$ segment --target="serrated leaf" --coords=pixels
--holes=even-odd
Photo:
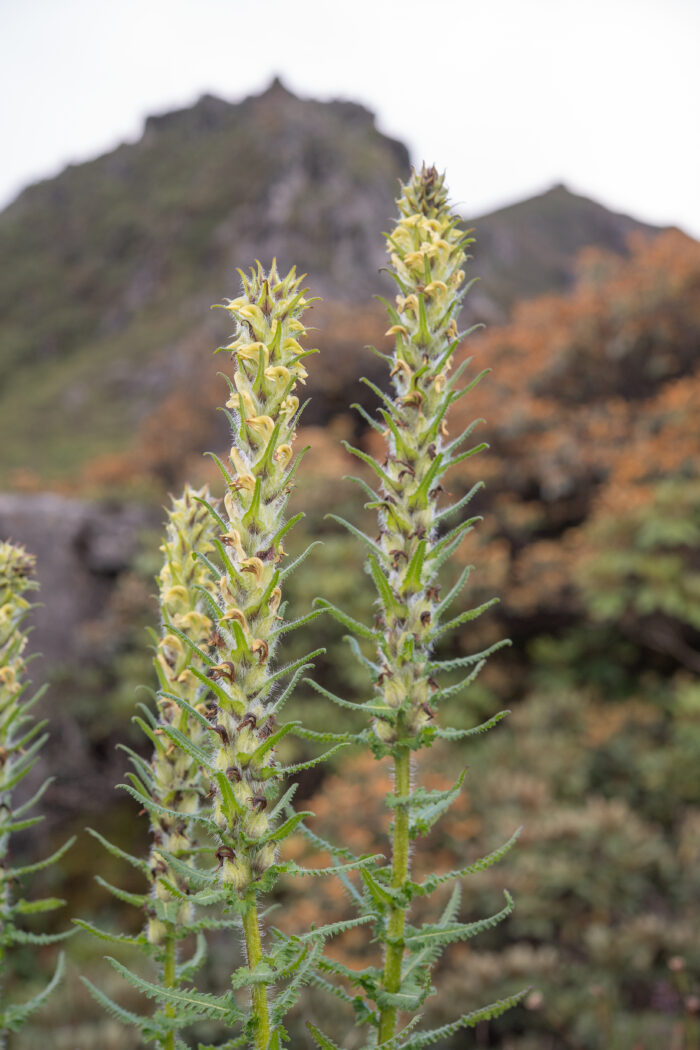
[[[512,913],[514,906],[513,898],[505,890],[506,906],[497,913],[484,919],[469,923],[456,923],[446,926],[438,924],[426,924],[419,930],[408,932],[404,939],[407,948],[412,951],[419,950],[432,942],[445,945],[469,939],[483,932],[496,926]]]
[[[401,1045],[401,1050],[422,1050],[423,1047],[440,1042],[463,1028],[472,1028],[482,1021],[495,1019],[521,1002],[530,991],[529,987],[512,996],[499,1000],[480,1009],[461,1016],[458,1020],[427,1032],[417,1032]]]
[[[159,1002],[196,1010],[198,1016],[221,1020],[233,1024],[243,1019],[243,1014],[230,993],[216,996],[185,989],[167,989],[134,974],[127,968],[111,957],[107,956],[108,960],[115,970],[134,987],[150,998]]]
[[[359,636],[371,641],[376,642],[378,637],[378,632],[368,627],[347,614],[325,599],[318,598],[313,602],[320,610],[329,612],[336,620]]]
[[[372,900],[373,900],[380,912],[384,912],[388,908],[395,906],[397,899],[397,892],[391,888],[382,884],[374,877],[372,873],[365,868],[360,868],[360,874]]]
[[[203,750],[188,737],[173,726],[162,726],[162,732],[200,766],[208,772],[212,772],[214,768],[212,757]]]
[[[429,637],[429,643],[433,642],[444,634],[449,632],[464,624],[472,621],[476,619],[489,609],[499,603],[499,599],[495,597],[472,609],[466,610],[446,623],[438,625],[434,631],[432,631]]]
[[[11,943],[15,943],[33,945],[47,945],[54,944],[67,939],[76,932],[72,929],[61,933],[51,934],[40,934],[18,929],[6,930],[10,937]]]
[[[328,1037],[323,1034],[316,1026],[307,1021],[307,1025],[317,1046],[322,1050],[343,1050]]]
[[[334,754],[349,745],[349,742],[343,742],[337,744],[322,754],[316,757],[306,761],[271,770],[271,774],[280,774],[289,776],[311,768],[327,760]]]
[[[446,672],[473,665],[488,657],[500,649],[512,645],[510,639],[503,639],[488,647],[488,648],[477,653],[447,660],[429,662],[426,666],[427,671],[432,674],[437,673]]]
[[[371,554],[368,559],[371,574],[375,584],[379,597],[386,612],[392,614],[400,614],[402,610],[402,605],[395,595],[376,558]]]
[[[61,857],[69,850],[76,840],[76,836],[72,836],[71,838],[52,854],[43,860],[26,865],[9,869],[6,874],[6,877],[16,879],[32,873],[46,868],[57,861]]]
[[[65,968],[65,957],[62,951],[59,955],[54,973],[48,984],[38,994],[22,1004],[10,1005],[5,1011],[2,1019],[4,1028],[10,1031],[17,1031],[35,1011],[39,1009],[47,1000],[62,979]]]
[[[136,857],[130,854],[116,846],[95,830],[90,828],[86,828],[87,832],[100,842],[103,847],[112,855],[120,859],[124,860],[132,866],[139,870],[145,875],[150,878],[150,869],[147,861]]]
[[[37,900],[31,901],[20,899],[16,901],[12,904],[12,911],[24,915],[41,913],[51,911],[63,906],[66,902],[62,899],[56,898],[43,898]]]
[[[498,713],[485,722],[473,727],[465,729],[447,728],[443,729],[436,727],[436,736],[441,739],[450,740],[459,740],[484,733],[494,727],[508,715],[512,712],[505,710]]]
[[[148,894],[138,894],[127,891],[113,885],[100,876],[95,876],[95,881],[116,898],[135,907],[142,908],[148,899]]]
[[[505,844],[490,853],[469,865],[440,875],[429,875],[419,886],[419,891],[428,894],[440,885],[452,880],[464,878],[469,875],[484,871],[502,859],[510,850],[517,841],[523,829],[519,827]]]
[[[143,947],[147,941],[144,933],[134,936],[110,932],[101,929],[88,921],[80,919],[72,919],[74,924],[87,932],[100,939],[110,943],[127,944],[133,946]]]

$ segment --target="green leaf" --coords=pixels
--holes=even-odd
[[[485,871],[507,854],[517,841],[523,829],[519,827],[507,842],[497,849],[467,866],[439,875],[429,875],[417,888],[420,894],[431,894],[438,886],[453,880],[458,880],[472,874]]]
[[[466,533],[472,530],[475,523],[482,520],[481,516],[475,516],[460,523],[447,533],[432,549],[428,555],[429,559],[437,561],[440,566],[459,544]]]
[[[189,1008],[195,1007],[198,1016],[221,1020],[232,1025],[243,1019],[243,1014],[230,993],[216,996],[185,989],[167,989],[135,975],[112,957],[107,956],[108,961],[122,977],[148,997],[162,1003]]]
[[[362,651],[356,638],[351,635],[345,635],[344,637],[357,659],[370,673],[375,680],[378,675],[380,670],[380,666],[367,658]]]
[[[369,387],[375,394],[388,408],[392,415],[396,411],[396,407],[392,399],[386,394],[374,383],[366,377],[360,377],[360,382]]]
[[[162,805],[130,784],[120,784],[119,788],[125,790],[150,813],[158,813],[189,821],[195,821],[209,827],[212,822],[210,818],[202,814],[192,813],[185,813]]]
[[[244,585],[244,579],[238,571],[228,555],[222,542],[218,539],[214,539],[213,543],[221,560],[224,572],[219,575],[226,574],[230,580],[234,580],[236,585],[240,586]],[[217,609],[218,615],[217,620],[221,614],[221,611],[214,601],[214,605]]]
[[[298,721],[291,721],[283,725],[260,743],[254,751],[247,755],[239,754],[239,760],[242,766],[246,766],[253,763],[259,764],[268,752],[277,745],[281,739],[303,724]]]
[[[381,912],[384,912],[386,908],[394,906],[397,901],[397,892],[389,887],[382,884],[364,866],[360,871],[361,876],[368,890],[371,897]]]
[[[220,529],[222,533],[226,533],[228,531],[228,527],[226,523],[216,510],[211,502],[204,498],[196,496],[193,496],[194,500],[202,505],[203,505]]]
[[[421,929],[406,933],[404,940],[407,948],[412,951],[418,950],[431,943],[435,943],[445,946],[452,943],[469,939],[485,931],[495,927],[512,913],[514,906],[513,898],[505,890],[506,905],[501,911],[487,918],[469,923],[456,923],[445,926],[438,924],[425,924]]]
[[[220,790],[229,823],[233,823],[237,815],[244,813],[245,809],[238,801],[235,795],[232,785],[224,771],[217,771],[212,774]]]
[[[384,609],[389,614],[400,615],[403,610],[400,602],[395,595],[376,558],[370,554],[368,560],[371,574]]]
[[[359,710],[363,708],[365,704],[352,701],[349,701],[339,697],[311,679],[305,678],[304,683],[309,685],[320,694],[339,706],[355,710]]]
[[[150,869],[147,861],[132,855],[114,845],[93,829],[87,828],[87,832],[100,842],[103,847],[112,855],[123,860],[140,871],[150,879]]]
[[[337,744],[322,754],[309,760],[280,768],[271,770],[273,776],[275,773],[287,776],[294,775],[299,772],[309,769],[327,760],[334,754],[350,744],[343,742]]]
[[[422,575],[427,546],[426,540],[422,539],[418,544],[409,564],[403,579],[403,584],[404,588],[412,592],[416,592],[420,590],[422,586]]]
[[[228,694],[221,684],[209,678],[192,664],[189,669],[192,674],[215,695],[220,702],[227,708],[231,708],[235,713],[241,716],[245,713],[245,705],[241,702],[236,700]]]
[[[328,1037],[323,1034],[316,1026],[307,1021],[307,1025],[317,1046],[322,1050],[343,1050]]]
[[[262,477],[259,475],[255,477],[255,483],[253,493],[247,510],[241,519],[243,526],[249,530],[252,526],[258,526],[263,525],[259,518],[262,495]]]
[[[61,857],[69,850],[76,840],[76,836],[72,836],[71,838],[52,854],[43,860],[19,867],[9,869],[6,873],[6,877],[12,879],[16,879],[32,873],[46,868],[57,861]]]
[[[474,682],[486,665],[486,660],[484,659],[479,662],[467,676],[458,682],[450,686],[443,688],[432,694],[431,703],[438,704],[461,692]],[[436,736],[438,727],[432,727]]]
[[[333,520],[342,525],[348,531],[362,542],[376,557],[386,561],[387,557],[379,545],[363,532],[344,518],[332,513],[324,515],[325,519]]]
[[[212,667],[216,665],[216,661],[206,653],[190,639],[188,635],[171,624],[164,621],[164,626],[169,633],[173,633],[176,636],[189,648],[192,653],[196,654],[205,666]]]
[[[176,703],[179,707],[194,719],[199,725],[208,730],[211,728],[211,724],[201,712],[191,705],[188,701],[174,693],[165,690],[160,693],[163,698],[169,699]],[[209,679],[204,680],[209,684]]]
[[[332,922],[325,925],[301,934],[299,940],[303,942],[310,941],[314,941],[318,939],[324,940],[329,937],[337,937],[339,933],[343,933],[349,929],[355,929],[356,926],[362,926],[366,923],[375,921],[375,916],[361,916],[357,919],[346,919],[340,922]]]
[[[449,621],[436,627],[436,629],[430,634],[429,643],[433,642],[444,634],[466,623],[476,619],[489,609],[500,602],[498,598],[494,597],[478,606],[463,612]]]
[[[467,729],[443,728],[437,727],[435,735],[440,739],[453,740],[461,740],[472,736],[481,734],[488,731],[499,723],[504,718],[511,713],[510,710],[505,710],[498,713],[488,720],[476,726]]]
[[[308,667],[308,662],[316,657],[325,653],[325,648],[321,648],[309,653],[295,661],[288,664],[278,670],[273,674],[269,676],[266,683],[268,688],[275,682],[289,674],[293,673],[298,669],[305,665]]]
[[[61,933],[51,934],[38,934],[23,930],[17,929],[11,930],[11,937],[10,942],[13,943],[42,946],[56,943],[69,938],[76,932],[72,929]]]
[[[471,573],[474,569],[474,565],[466,565],[462,570],[458,579],[446,596],[437,606],[434,613],[435,617],[439,619],[442,614],[452,603],[462,590],[468,580]]]
[[[296,792],[299,786],[298,782],[294,782],[289,787],[279,799],[269,814],[269,820],[272,821],[280,814],[286,810],[291,811],[291,803]]]
[[[164,725],[161,731],[201,767],[210,773],[214,768],[212,757],[204,751],[184,734],[179,731],[176,727]]]
[[[452,458],[446,466],[450,468],[462,462],[476,454],[489,448],[488,443],[482,442],[466,451]]]
[[[409,798],[410,807],[409,812],[409,836],[414,839],[418,835],[426,835],[439,818],[448,810],[460,793],[466,773],[466,769],[460,775],[452,788],[444,790],[435,790],[429,791],[418,789]],[[392,805],[402,804],[400,799],[394,799]]]
[[[99,989],[86,978],[81,976],[81,980],[99,1004],[113,1017],[122,1023],[140,1028],[144,1036],[152,1030],[152,1022],[149,1018],[138,1015],[120,1006]]]
[[[283,569],[280,570],[280,580],[284,580],[288,576],[292,574],[306,559],[313,549],[317,546],[322,544],[322,540],[315,540],[307,546],[307,548],[292,562]]]
[[[500,649],[512,644],[510,639],[502,639],[480,652],[462,657],[440,661],[435,661],[431,662],[426,665],[428,672],[432,674],[435,673],[446,672],[473,665],[488,657]]]
[[[142,908],[149,898],[148,894],[138,894],[129,892],[113,885],[99,875],[95,877],[95,881],[116,898],[137,908]]]
[[[373,856],[360,858],[346,864],[314,869],[300,866],[291,860],[278,866],[281,872],[291,877],[299,877],[306,876],[313,877],[334,876],[351,871],[355,871],[366,865],[375,865],[385,859],[383,855],[379,854]]]
[[[496,1001],[481,1009],[461,1016],[458,1020],[427,1032],[420,1032],[413,1035],[402,1045],[401,1050],[422,1050],[423,1047],[440,1042],[463,1028],[472,1028],[482,1021],[495,1019],[521,1002],[530,991],[529,987],[512,996]]]
[[[309,623],[318,618],[324,610],[319,608],[313,610],[305,615],[300,617],[295,620],[286,622],[270,634],[269,639],[270,642],[275,641],[281,636],[304,625]]]
[[[348,452],[366,464],[376,475],[382,482],[388,492],[393,492],[396,488],[396,484],[392,479],[374,459],[372,456],[353,446],[348,441],[344,440],[341,443]]]
[[[31,798],[18,807],[14,809],[14,816],[19,817],[28,812],[38,803],[45,793],[55,780],[55,777],[48,777]]]
[[[34,826],[43,821],[44,816],[36,816],[31,818],[26,818],[23,820],[0,824],[0,836],[10,834]]]
[[[12,906],[12,911],[24,915],[40,913],[51,911],[63,906],[66,902],[62,899],[49,897],[30,901],[23,899],[16,900]]]
[[[272,703],[271,712],[277,714],[282,708],[287,700],[292,694],[302,674],[307,670],[311,669],[313,665],[309,663],[304,663],[296,670],[286,687],[277,699]],[[311,681],[306,678],[305,681]]]
[[[368,627],[347,614],[325,599],[319,598],[315,598],[314,605],[321,611],[328,611],[336,620],[359,636],[371,641],[376,642],[379,636],[378,631]]]
[[[460,499],[454,503],[438,512],[435,517],[436,525],[448,517],[464,508],[467,505],[480,489],[484,488],[484,481],[479,481],[473,485],[469,491]]]
[[[202,966],[206,959],[207,955],[207,943],[206,939],[201,932],[197,932],[196,939],[195,950],[189,959],[182,963],[177,968],[177,978],[180,983],[192,980],[195,973]]]
[[[317,742],[341,742],[346,743],[351,741],[350,733],[338,733],[330,731],[325,732],[312,730],[299,725],[293,730],[292,735],[299,738]]]
[[[29,1017],[45,1003],[61,981],[65,968],[65,957],[62,951],[58,958],[56,967],[52,978],[42,991],[25,1003],[10,1006],[5,1010],[2,1020],[4,1028],[10,1031],[17,1031],[26,1021]]]
[[[143,947],[148,943],[146,937],[143,933],[133,936],[109,932],[101,929],[88,921],[80,919],[73,919],[72,921],[75,925],[88,932],[99,939],[112,943],[125,944]]]

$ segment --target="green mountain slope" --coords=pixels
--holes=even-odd
[[[227,335],[220,316],[209,307],[237,290],[236,267],[277,256],[282,266],[294,264],[309,274],[309,286],[326,301],[317,314],[322,357],[318,358],[310,421],[320,423],[359,395],[355,376],[374,367],[368,354],[359,364],[352,348],[382,339],[381,312],[367,303],[382,286],[383,245],[380,234],[393,210],[397,179],[406,176],[409,160],[405,146],[377,132],[373,115],[357,104],[297,99],[276,80],[266,92],[235,105],[207,95],[191,108],[147,119],[142,139],[25,190],[0,216],[0,484],[11,484],[20,469],[28,468],[42,481],[68,476],[90,458],[125,449],[155,408],[176,391],[199,389],[213,371],[210,352]],[[568,285],[574,256],[583,243],[596,243],[619,250],[630,229],[650,229],[559,189],[477,220],[478,253],[475,271],[485,278],[469,307],[479,318],[501,319],[517,297]]]
[[[594,201],[571,192],[560,184],[541,194],[472,220],[477,235],[476,256],[481,282],[473,297],[472,307],[483,314],[485,319],[500,323],[507,320],[513,303],[520,298],[531,298],[550,291],[564,291],[572,286],[576,276],[575,261],[582,248],[589,246],[598,246],[620,254],[626,254],[628,240],[633,234],[653,235],[660,232],[660,228],[611,211]]]

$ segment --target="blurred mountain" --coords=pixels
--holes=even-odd
[[[613,212],[592,200],[570,192],[562,183],[541,194],[469,221],[474,224],[477,241],[475,248],[476,266],[481,279],[470,300],[470,307],[486,321],[502,323],[509,319],[514,303],[521,299],[529,299],[550,291],[565,291],[573,287],[577,276],[576,260],[582,248],[594,246],[627,256],[630,237],[636,234],[657,235],[661,229],[625,215]]]
[[[11,483],[29,469],[39,483],[73,476],[88,459],[123,451],[161,405],[180,390],[217,404],[220,398],[202,394],[215,370],[210,351],[227,338],[227,318],[209,307],[237,290],[236,266],[247,267],[255,258],[308,272],[310,288],[324,299],[314,315],[323,354],[314,362],[308,423],[323,423],[363,395],[356,376],[376,373],[376,361],[368,354],[356,357],[361,346],[382,341],[384,312],[370,297],[386,288],[378,271],[385,261],[381,231],[390,224],[398,179],[406,176],[410,161],[406,147],[378,132],[373,114],[354,102],[299,100],[276,79],[265,93],[234,105],[207,95],[190,108],[148,118],[140,140],[26,189],[0,216],[0,448],[0,483]],[[652,229],[557,187],[549,192],[479,219],[476,271],[484,278],[467,305],[471,320],[505,321],[516,298],[570,287],[576,252],[587,243],[623,252],[630,231]],[[206,448],[224,436],[211,422],[211,432],[196,435]]]

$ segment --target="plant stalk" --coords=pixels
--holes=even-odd
[[[176,971],[176,941],[171,932],[167,937],[164,947],[163,968],[163,985],[166,990],[171,990],[177,988]],[[175,1031],[171,1030],[166,1034],[163,1044],[163,1050],[175,1050]],[[167,1004],[164,1011],[167,1018],[175,1017],[175,1007],[171,1004]]]
[[[395,993],[400,991],[404,944],[403,939],[406,914],[406,906],[390,908],[387,923],[387,943],[385,958],[383,984],[386,992]],[[409,818],[407,806],[400,805],[395,808],[392,848],[392,889],[402,889],[406,883],[409,875]],[[397,748],[394,754],[394,788],[396,796],[407,798],[410,792],[410,750],[406,748]],[[398,1012],[396,1007],[386,1007],[380,1012],[379,1039],[380,1044],[392,1038],[395,1033]]]
[[[254,1042],[255,1050],[267,1050],[271,1034],[266,985],[254,984],[251,992],[254,1023]],[[263,955],[255,896],[251,895],[248,899],[243,914],[243,925],[249,968],[252,972],[263,959]]]

